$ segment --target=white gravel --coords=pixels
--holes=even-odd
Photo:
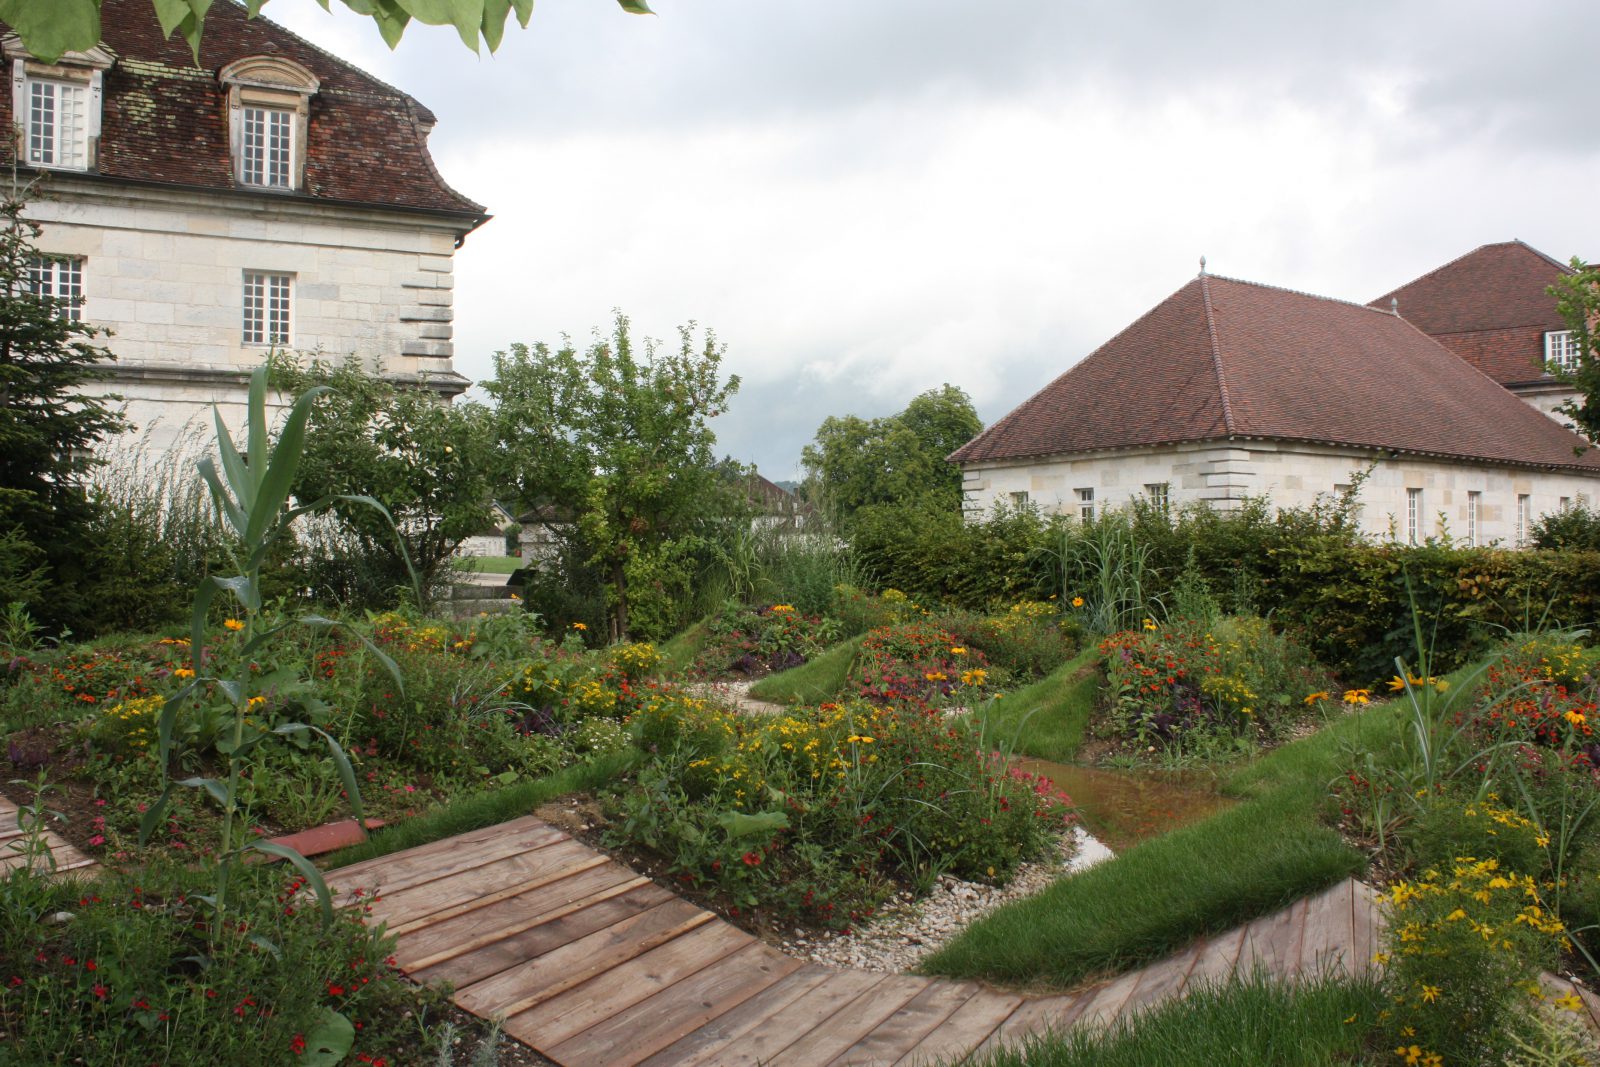
[[[1061,835],[1055,854],[1020,866],[1010,883],[997,887],[941,875],[928,897],[913,901],[908,893],[885,906],[871,922],[846,934],[807,936],[797,930],[793,938],[782,941],[782,948],[792,956],[830,965],[891,973],[906,972],[974,921],[1004,904],[1038,893],[1054,882],[1112,857],[1113,852],[1079,826]]]

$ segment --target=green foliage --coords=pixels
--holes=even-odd
[[[1225,984],[1199,983],[1184,996],[1131,1016],[1120,1016],[1107,1028],[1084,1027],[1038,1036],[973,1061],[973,1067],[1195,1067],[1199,1065],[1272,1065],[1276,1067],[1328,1067],[1333,1064],[1367,1063],[1368,1043],[1383,1009],[1382,991],[1372,982],[1322,974],[1291,984],[1261,972],[1251,972]]]
[[[805,490],[842,528],[851,529],[861,508],[889,505],[921,509],[932,513],[959,512],[961,505],[961,471],[945,459],[983,429],[967,393],[949,384],[918,395],[897,415],[868,420],[856,416],[828,417],[818,429],[814,443],[803,448],[802,459],[807,475]]]
[[[489,523],[492,463],[497,453],[490,412],[482,405],[464,401],[446,403],[424,384],[408,385],[374,373],[353,355],[341,362],[277,360],[273,368],[274,387],[295,395],[318,389],[307,425],[306,442],[291,491],[301,502],[328,499],[349,553],[372,570],[368,590],[336,590],[354,594],[357,606],[375,609],[392,607],[411,583],[413,567],[426,592],[449,575],[447,564],[460,544]],[[374,509],[355,494],[378,500],[384,510]]]
[[[1006,695],[983,710],[984,745],[989,748],[1064,763],[1076,758],[1101,690],[1097,648],[1089,647],[1039,681]]]
[[[111,353],[93,342],[105,331],[67,316],[67,301],[35,297],[30,291],[31,265],[37,254],[38,225],[21,217],[25,205],[18,195],[8,193],[0,203],[0,534],[8,547],[0,567],[0,599],[25,601],[38,618],[58,629],[67,626],[80,629],[92,608],[82,587],[91,574],[85,558],[95,509],[85,488],[85,477],[97,464],[92,452],[101,441],[126,429],[123,418],[106,405],[115,398],[93,393],[94,386],[108,378]],[[48,595],[36,578],[49,575]]]
[[[1533,524],[1528,533],[1531,543],[1539,549],[1573,550],[1587,552],[1600,552],[1600,509],[1580,499],[1553,512],[1542,515]]]
[[[1036,551],[1050,538],[1052,528],[1032,510],[999,511],[979,522],[967,523],[956,509],[931,510],[910,506],[868,507],[855,516],[850,541],[860,570],[879,587],[899,588],[925,602],[942,603],[978,610],[1024,598],[1044,599],[1056,592],[1049,562]]]
[[[1559,408],[1561,414],[1572,421],[1579,432],[1592,441],[1600,440],[1600,346],[1600,333],[1595,328],[1600,312],[1600,265],[1587,264],[1575,256],[1571,263],[1572,273],[1560,277],[1550,290],[1557,299],[1557,306],[1567,325],[1578,353],[1578,363],[1574,369],[1546,368],[1557,377],[1574,388],[1579,395]]]
[[[452,25],[466,46],[477,53],[481,41],[493,53],[503,38],[507,17],[514,11],[519,25],[526,29],[533,7],[533,0],[342,0],[346,7],[360,15],[371,18],[384,41],[394,49],[412,18],[426,25]],[[47,5],[28,0],[0,0],[0,19],[13,29],[33,56],[52,63],[66,52],[88,50],[101,42],[101,0],[53,0]],[[181,34],[198,64],[205,19],[212,0],[150,0],[165,35]],[[636,14],[652,13],[644,0],[617,0],[624,11]],[[255,18],[269,0],[246,0],[247,15]]]
[[[626,636],[632,627],[631,597],[644,597],[645,624],[664,638],[689,620],[669,610],[686,587],[695,548],[723,543],[727,527],[749,522],[737,479],[715,461],[710,420],[723,412],[739,384],[737,376],[720,377],[723,349],[709,330],[696,347],[693,323],[680,329],[680,345],[674,353],[647,339],[642,353],[636,353],[628,319],[619,313],[609,338],[597,335],[582,353],[569,342],[556,351],[543,344],[516,346],[495,356],[495,378],[484,386],[497,402],[497,437],[506,465],[502,480],[522,503],[548,512],[550,529],[575,549],[568,562],[594,569],[606,585],[616,636]]]
[[[447,1017],[448,1003],[439,993],[418,993],[392,965],[392,941],[364,926],[357,911],[341,911],[333,923],[324,923],[302,898],[303,880],[284,866],[253,865],[240,872],[238,922],[220,939],[205,938],[205,873],[149,859],[132,873],[105,872],[93,881],[51,881],[15,873],[0,882],[0,957],[7,960],[7,985],[0,993],[0,1061],[22,1064],[78,1063],[103,1067],[150,1063],[200,1067],[222,1064],[311,1062],[320,1037],[343,1055],[402,1062],[419,1037],[425,1037]],[[71,921],[46,923],[27,918],[14,904],[25,891],[39,915],[65,913]]]

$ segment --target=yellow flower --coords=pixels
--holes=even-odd
[[[1309,694],[1304,698],[1303,703],[1308,706],[1320,701],[1328,698],[1330,694],[1326,691],[1319,691]]]
[[[247,708],[253,709],[266,703],[266,697],[258,695],[250,697],[247,702]]]
[[[585,631],[589,628],[583,622],[575,622],[570,625],[572,629],[580,631]]]
[[[950,648],[950,653],[953,655],[963,655],[967,651],[965,647],[958,646]]]
[[[1432,1003],[1437,1000],[1440,993],[1440,987],[1425,984],[1421,986],[1421,999],[1426,1003]]]
[[[1389,680],[1387,684],[1390,691],[1397,692],[1406,688],[1406,682],[1396,674]]]
[[[1072,607],[1076,608],[1080,608],[1085,604],[1084,599],[1080,596],[1075,596],[1071,602]]]
[[[1343,702],[1353,705],[1364,705],[1370,703],[1370,690],[1364,689],[1353,689],[1345,691],[1343,695]]]
[[[1575,1012],[1582,1010],[1583,1006],[1582,1001],[1574,992],[1565,996],[1554,999],[1551,1003],[1556,1007]]]
[[[228,618],[223,621],[223,626],[230,631],[239,631],[245,628],[245,624],[242,620],[235,618]]]
[[[1157,626],[1154,620],[1149,618],[1143,620],[1144,631],[1157,631]]]
[[[174,676],[180,679],[190,679],[196,676],[194,670],[187,668],[178,668],[174,670]]]

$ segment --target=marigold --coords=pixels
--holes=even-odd
[[[242,620],[235,618],[228,618],[223,621],[223,626],[230,631],[239,631],[245,628],[245,624]]]

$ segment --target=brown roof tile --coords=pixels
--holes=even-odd
[[[1372,301],[1371,306],[1387,312],[1396,299],[1400,315],[1503,385],[1543,379],[1543,333],[1566,328],[1548,288],[1571,271],[1567,266],[1518,240],[1484,245]]]
[[[232,61],[254,55],[271,55],[299,62],[319,78],[321,89],[311,100],[304,185],[299,195],[358,204],[460,214],[468,229],[483,219],[483,207],[453,190],[437,173],[426,144],[426,130],[434,116],[414,99],[263,18],[249,19],[235,2],[217,2],[209,9],[198,69],[183,38],[164,39],[149,0],[103,0],[103,45],[118,58],[104,78],[103,113],[98,172],[102,177],[231,190],[239,189],[231,169],[226,110],[217,71]],[[11,93],[0,93],[0,124],[13,124]],[[254,196],[279,196],[287,194],[252,190]]]
[[[1511,394],[1403,319],[1360,305],[1222,277],[1204,276],[1192,281],[950,457],[968,463],[1171,443],[1256,438],[1381,449],[1514,465],[1571,468],[1600,475],[1600,453],[1575,454],[1585,442]]]

